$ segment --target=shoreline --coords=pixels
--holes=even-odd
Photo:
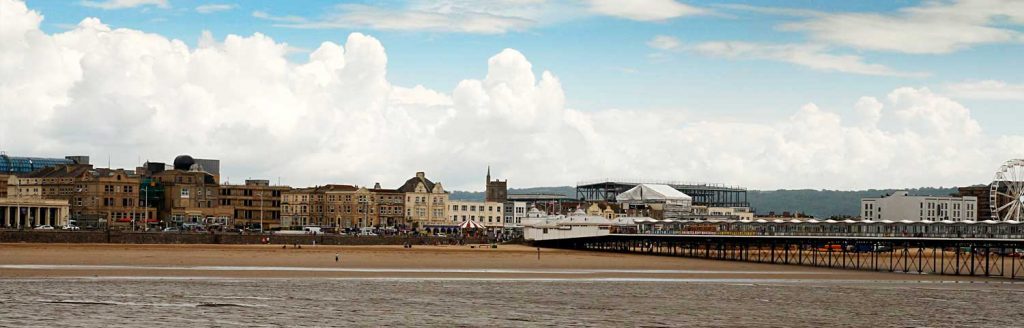
[[[0,244],[0,278],[100,278],[109,277],[166,279],[180,277],[197,277],[254,279],[267,278],[378,279],[487,279],[498,280],[667,281],[797,281],[801,280],[830,281],[937,281],[994,282],[1011,280],[996,278],[954,276],[831,269],[807,266],[725,261],[676,257],[553,249],[541,249],[539,260],[537,248],[520,245],[501,245],[494,249],[466,246],[415,246],[411,249],[400,246],[307,246],[302,249],[278,245],[180,245],[146,244],[20,244]]]

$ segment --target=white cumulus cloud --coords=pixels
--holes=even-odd
[[[827,13],[800,11],[798,15],[809,17],[804,20],[781,25],[783,30],[807,32],[816,40],[864,49],[919,54],[944,54],[981,44],[1012,43],[1024,42],[1024,35],[1018,30],[1024,23],[1024,2],[1015,0],[958,0],[954,1],[926,1],[917,6],[903,8],[894,13]]]
[[[760,59],[786,62],[811,68],[816,70],[871,75],[887,76],[916,77],[928,76],[926,73],[898,71],[884,65],[865,62],[862,57],[854,55],[843,55],[830,53],[825,46],[810,44],[769,44],[734,41],[701,42],[691,49],[705,55],[719,57],[743,59]]]
[[[292,16],[279,17],[263,12],[254,12],[254,17],[275,21],[282,27],[313,29],[338,28],[370,28],[380,30],[405,30],[491,34],[499,34],[511,31],[522,31],[537,24],[543,9],[548,7],[543,2],[508,0],[501,1],[447,1],[443,2],[413,1],[406,6],[399,7],[363,4],[341,4],[336,6],[323,17],[314,19]]]
[[[1002,81],[992,80],[973,80],[950,84],[945,87],[951,95],[959,98],[978,99],[1001,100],[1024,100],[1024,84],[1013,84]]]
[[[233,9],[238,6],[234,4],[205,4],[196,7],[195,9],[197,13],[204,14],[208,14],[216,12],[224,11],[228,11]]]
[[[100,8],[105,10],[131,8],[143,6],[156,6],[162,8],[168,8],[169,4],[167,0],[117,0],[95,1],[83,0],[85,1],[81,1],[81,5],[88,7]]]
[[[289,46],[258,33],[247,36],[229,35],[219,40],[205,32],[195,47],[157,34],[108,26],[90,17],[71,30],[53,34],[40,31],[41,15],[12,0],[0,0],[0,97],[0,144],[11,154],[58,156],[67,154],[110,155],[115,166],[134,167],[141,160],[167,161],[180,154],[222,159],[222,176],[236,182],[248,177],[281,178],[284,183],[299,186],[332,183],[397,185],[419,170],[451,189],[482,189],[481,176],[487,164],[514,186],[561,185],[596,177],[641,177],[731,183],[756,188],[857,188],[985,183],[997,165],[1008,158],[1024,156],[1022,135],[988,135],[971,116],[969,108],[926,88],[899,88],[882,97],[851,99],[851,108],[823,108],[809,103],[786,117],[770,121],[706,120],[699,111],[675,110],[568,109],[561,81],[551,72],[539,70],[521,52],[508,48],[486,60],[486,76],[462,80],[452,91],[391,85],[386,76],[388,59],[384,46],[372,36],[354,33],[341,43],[325,41],[302,62],[288,61]]]
[[[607,0],[588,0],[591,11],[610,16],[623,18],[640,21],[660,21],[684,16],[701,14],[706,13],[706,10],[688,5],[674,0],[633,0],[629,1]]]

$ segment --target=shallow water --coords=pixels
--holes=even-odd
[[[512,279],[343,279],[110,278],[0,279],[0,327],[47,326],[105,327],[110,326],[383,326],[404,327],[413,325],[444,326],[797,326],[815,327],[912,326],[953,327],[973,326],[1004,327],[1020,326],[1024,316],[1017,301],[1024,295],[1024,285],[1011,283],[970,283],[739,279],[733,280],[695,279],[666,281],[654,279],[604,281],[563,279],[526,280]]]

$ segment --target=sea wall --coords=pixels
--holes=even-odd
[[[264,238],[268,238],[270,244],[290,245],[294,244],[309,245],[314,243],[322,245],[401,245],[407,243],[419,245],[459,243],[487,243],[486,238],[445,238],[422,236],[357,236],[335,235],[252,235],[196,233],[183,233],[92,231],[0,231],[0,243],[104,243],[127,244],[264,244]]]

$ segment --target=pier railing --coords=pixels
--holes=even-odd
[[[635,234],[615,234],[606,236],[542,241],[534,242],[540,246],[587,250],[698,258],[721,260],[822,267],[841,269],[927,274],[997,277],[1019,279],[1024,275],[1024,240],[979,238],[870,237],[800,236],[679,235]]]

